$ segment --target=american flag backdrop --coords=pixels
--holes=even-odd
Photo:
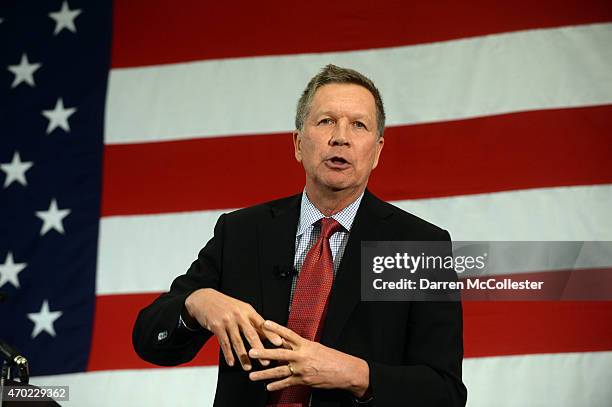
[[[612,240],[612,4],[609,0],[418,2],[389,1],[227,2],[148,0],[12,0],[0,4],[0,289],[8,298],[0,304],[0,336],[30,358],[34,385],[70,385],[70,406],[213,405],[218,345],[211,341],[188,366],[161,369],[140,360],[131,348],[131,330],[137,312],[168,287],[175,276],[184,272],[211,235],[213,226],[220,213],[302,191],[304,170],[294,161],[291,137],[296,102],[308,79],[328,62],[357,69],[373,79],[383,94],[388,120],[381,163],[370,179],[370,188],[377,196],[449,230],[454,240]],[[469,405],[612,406],[612,301],[566,302],[468,302],[464,303],[465,376]]]

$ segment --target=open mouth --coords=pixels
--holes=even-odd
[[[350,164],[345,158],[338,156],[334,156],[325,161],[330,168],[337,169],[343,169],[347,168]]]

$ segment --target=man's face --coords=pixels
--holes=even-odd
[[[320,191],[339,191],[348,189],[356,191],[365,188],[371,171],[376,167],[385,139],[377,137],[376,109],[373,95],[364,87],[353,84],[328,84],[319,88],[314,95],[309,113],[305,120],[303,131],[294,133],[295,158],[302,163],[305,169],[307,191],[316,188]]]

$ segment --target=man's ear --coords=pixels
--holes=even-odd
[[[379,161],[380,155],[384,146],[384,137],[381,136],[377,141],[376,150],[377,150],[376,153],[374,163],[372,169],[375,169],[377,166]]]
[[[300,162],[300,164],[302,160],[301,147],[301,135],[298,129],[293,132],[293,134],[294,152],[296,161]]]

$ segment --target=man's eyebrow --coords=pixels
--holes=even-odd
[[[368,119],[372,119],[368,113],[360,112],[355,113],[350,115],[353,119],[361,119],[359,120]],[[313,112],[313,117],[320,116],[332,116],[336,115],[336,112],[328,110],[324,110],[326,111],[317,112]]]

